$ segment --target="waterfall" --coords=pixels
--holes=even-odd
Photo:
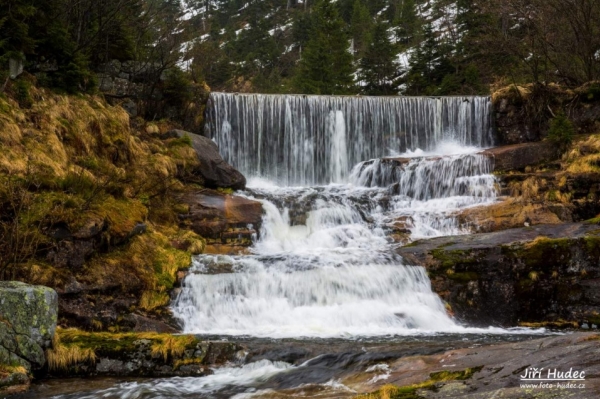
[[[241,94],[211,93],[207,109],[206,135],[216,141],[225,159],[247,176],[260,176],[284,185],[311,185],[343,182],[348,176],[350,167],[366,160],[386,156],[390,151],[401,152],[418,149],[432,150],[442,142],[452,141],[465,146],[488,147],[493,144],[490,97],[368,97]]]
[[[173,306],[173,312],[183,322],[184,332],[211,335],[241,335],[279,337],[343,337],[397,335],[437,332],[469,332],[447,314],[443,303],[431,288],[431,283],[424,268],[407,265],[395,252],[396,243],[422,238],[469,233],[468,226],[459,225],[456,214],[467,207],[494,203],[497,192],[492,160],[477,152],[492,144],[490,99],[486,97],[417,98],[405,97],[344,97],[241,95],[213,93],[208,107],[207,134],[216,140],[224,157],[247,174],[249,190],[241,194],[261,201],[265,212],[260,236],[247,255],[233,256],[202,255],[194,258],[193,265]]]
[[[399,161],[392,159],[379,159],[363,162],[354,167],[349,180],[356,185],[371,187],[390,187],[390,193],[404,196],[423,201],[438,198],[446,198],[458,196],[468,196],[477,198],[492,199],[496,197],[495,177],[491,175],[493,167],[490,157],[479,154],[465,154],[459,155]]]

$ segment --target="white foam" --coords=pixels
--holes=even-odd
[[[165,398],[171,398],[185,395],[200,394],[210,394],[221,390],[227,387],[246,387],[250,388],[256,384],[263,383],[275,375],[293,368],[290,364],[283,362],[273,362],[265,360],[254,363],[250,363],[240,367],[223,367],[214,369],[213,374],[202,377],[179,377],[153,380],[146,382],[134,382],[122,383],[110,388],[93,392],[76,394],[78,399],[116,398],[125,399],[137,399],[142,397]]]

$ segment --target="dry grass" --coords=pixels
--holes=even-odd
[[[526,100],[531,94],[531,85],[510,85],[505,87],[500,88],[494,91],[492,95],[492,101],[495,103],[504,99],[513,100]]]
[[[65,96],[32,86],[31,95],[36,100],[30,109],[21,109],[14,100],[0,98],[0,180],[8,177],[29,181],[35,186],[35,200],[25,220],[37,229],[39,225],[45,228],[58,222],[65,223],[73,234],[93,224],[106,227],[101,240],[112,249],[107,254],[99,255],[87,263],[82,271],[64,273],[36,259],[23,268],[23,277],[30,277],[32,281],[58,287],[69,279],[69,273],[73,273],[78,281],[107,286],[119,285],[146,291],[140,303],[146,309],[154,309],[166,303],[165,292],[171,287],[178,269],[190,265],[190,255],[204,252],[204,241],[192,233],[185,237],[178,231],[176,214],[169,193],[186,188],[178,179],[185,169],[198,163],[195,152],[188,143],[171,144],[158,136],[173,127],[165,122],[158,122],[147,127],[141,121],[136,121],[137,130],[131,130],[128,114],[121,108],[107,105],[102,98],[91,96]],[[141,236],[129,237],[137,223],[146,223],[150,232]],[[174,248],[171,240],[187,242],[181,249]],[[114,248],[130,239],[126,246]]]
[[[59,336],[61,341],[66,342],[69,347],[75,347],[83,353],[93,353],[95,359],[97,352],[106,351],[119,353],[137,350],[136,342],[140,340],[147,340],[151,341],[151,351],[153,356],[161,356],[166,363],[169,357],[176,358],[182,357],[184,351],[198,342],[194,336],[190,335],[176,335],[153,333],[125,333],[87,332],[75,329],[58,329],[56,335]]]
[[[151,311],[161,307],[165,306],[170,303],[170,298],[168,294],[163,292],[145,291],[142,295],[139,304],[140,308],[147,311]]]
[[[566,172],[574,174],[596,173],[600,173],[600,135],[593,135],[584,140],[574,143],[571,150],[565,155],[564,160],[567,164],[566,168]]]
[[[125,292],[140,290],[146,291],[140,301],[140,306],[147,310],[155,309],[159,302],[167,304],[166,292],[171,289],[175,281],[177,271],[190,265],[191,261],[191,253],[173,247],[168,236],[150,226],[151,230],[142,235],[133,237],[128,245],[124,248],[92,259],[87,265],[80,281],[94,283],[92,284],[120,285]]]
[[[70,367],[82,364],[94,364],[96,360],[96,355],[93,349],[87,348],[81,348],[75,345],[66,345],[61,342],[61,334],[57,331],[53,339],[53,348],[46,351],[46,355],[49,371],[68,371]]]
[[[24,367],[20,366],[12,366],[1,364],[0,365],[0,376],[5,375],[16,373],[24,374],[28,374],[27,370]]]

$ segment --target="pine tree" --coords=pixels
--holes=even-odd
[[[339,15],[335,4],[328,0],[320,0],[313,9],[310,38],[302,54],[294,84],[296,90],[306,94],[321,94],[325,95],[338,94],[348,94],[352,93],[354,83],[352,57],[349,51],[349,42],[344,30],[344,23]]]
[[[351,31],[354,48],[354,54],[357,59],[361,58],[368,44],[368,40],[372,25],[372,20],[367,7],[362,0],[355,0],[353,8],[351,23]]]
[[[396,60],[395,47],[391,42],[389,38],[388,25],[382,22],[380,22],[375,25],[370,43],[360,63],[361,70],[359,74],[359,79],[364,82],[363,93],[369,95],[393,95],[398,93],[399,79],[399,66]]]

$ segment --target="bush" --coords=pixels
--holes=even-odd
[[[33,101],[30,94],[31,85],[28,81],[23,79],[20,79],[15,82],[14,91],[15,89],[15,98],[21,108],[29,108],[33,105]]]
[[[551,120],[550,124],[550,128],[548,132],[548,139],[553,143],[557,145],[561,150],[565,150],[571,143],[573,139],[574,132],[574,128],[572,122],[568,119],[564,113],[560,112]]]

